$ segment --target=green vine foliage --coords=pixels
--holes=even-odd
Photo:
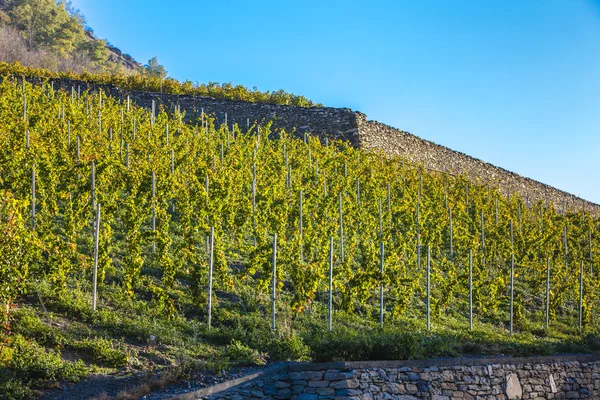
[[[200,310],[206,308],[208,273],[207,237],[214,226],[214,291],[235,293],[239,285],[250,287],[259,300],[269,301],[272,288],[273,234],[277,234],[277,295],[280,307],[289,307],[294,314],[312,310],[327,297],[330,243],[333,238],[333,309],[364,312],[378,302],[380,286],[384,289],[385,311],[395,317],[425,315],[427,255],[429,249],[431,314],[434,321],[442,314],[467,315],[469,300],[469,250],[472,254],[473,305],[476,318],[505,328],[508,322],[511,257],[515,259],[514,318],[517,328],[544,321],[547,264],[550,264],[550,317],[573,324],[578,318],[580,268],[583,262],[583,322],[587,327],[599,324],[596,309],[600,287],[594,262],[600,254],[599,219],[583,211],[560,214],[552,203],[531,203],[513,194],[509,198],[492,186],[471,183],[464,177],[423,170],[398,158],[352,148],[346,143],[330,140],[328,146],[316,137],[297,138],[283,131],[273,132],[270,124],[243,129],[224,126],[205,114],[186,124],[179,113],[160,112],[153,118],[144,108],[130,107],[102,93],[73,94],[52,90],[49,84],[31,85],[6,75],[0,85],[0,283],[0,302],[8,303],[32,288],[37,279],[47,279],[59,293],[68,290],[69,277],[89,281],[93,263],[94,203],[101,203],[98,287],[108,280],[119,282],[128,296],[151,296],[158,312],[173,316],[181,309],[176,281],[187,282]],[[35,174],[35,229],[31,228],[31,173]],[[94,198],[91,185],[92,161],[95,167]]]
[[[315,103],[303,96],[288,93],[282,90],[262,92],[255,88],[249,89],[241,85],[234,85],[230,83],[223,83],[211,82],[203,84],[195,84],[190,81],[180,82],[173,78],[162,79],[141,74],[124,74],[104,73],[96,74],[89,72],[80,73],[69,72],[53,72],[48,70],[23,66],[18,63],[11,64],[0,62],[0,75],[10,75],[40,79],[71,80],[100,85],[113,85],[125,90],[146,91],[183,95],[208,96],[223,99],[275,104],[290,105],[305,107],[322,107],[321,103]]]

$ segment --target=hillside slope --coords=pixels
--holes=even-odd
[[[92,374],[112,375],[172,368],[178,378],[198,369],[222,370],[234,366],[284,360],[410,359],[475,354],[544,354],[598,351],[600,284],[594,262],[600,254],[599,220],[583,213],[560,214],[540,203],[528,207],[520,196],[507,198],[493,188],[469,183],[465,178],[433,173],[334,140],[325,145],[310,134],[303,140],[271,129],[270,125],[231,128],[204,114],[187,123],[180,113],[152,112],[101,94],[73,91],[53,91],[50,85],[33,85],[6,78],[0,84],[0,164],[0,283],[1,324],[0,331],[0,393],[10,398],[26,398]],[[97,283],[97,309],[92,309],[94,275]]]
[[[86,25],[84,16],[67,2],[52,0],[0,0],[0,61],[9,62],[19,62],[24,65],[39,68],[47,68],[55,71],[102,72],[133,74],[141,72],[142,65],[116,47],[95,36],[92,29]]]

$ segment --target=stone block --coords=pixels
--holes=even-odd
[[[336,389],[357,388],[360,386],[360,382],[356,379],[347,379],[349,380],[337,381],[331,382],[331,387],[335,388]]]
[[[519,379],[517,375],[512,373],[507,376],[505,392],[509,400],[519,400],[523,398],[523,391]]]

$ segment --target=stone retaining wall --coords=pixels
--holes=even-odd
[[[375,121],[369,121],[364,114],[356,113],[358,129],[358,142],[360,147],[382,150],[388,154],[402,157],[411,163],[422,165],[428,170],[441,171],[456,175],[461,174],[467,175],[472,182],[483,184],[490,184],[499,188],[504,195],[511,193],[518,193],[524,201],[533,204],[540,201],[553,203],[557,209],[561,210],[564,203],[565,209],[575,211],[587,210],[592,212],[596,215],[600,215],[600,205],[592,203],[566,192],[532,179],[524,177],[476,158],[420,138],[409,133]]]
[[[207,396],[189,394],[187,398],[224,399],[228,400],[261,399],[319,400],[323,399],[380,400],[395,399],[402,400],[509,399],[600,399],[600,356],[576,356],[572,357],[513,358],[466,360],[462,359],[407,362],[361,362],[314,364],[289,364],[287,373],[271,374]]]
[[[494,185],[504,193],[518,193],[524,201],[528,199],[531,205],[539,201],[552,202],[559,210],[565,205],[566,210],[577,211],[583,209],[596,215],[600,215],[600,205],[592,203],[568,193],[469,156],[376,121],[369,121],[365,114],[345,108],[319,107],[311,108],[225,100],[199,96],[186,96],[123,90],[113,85],[98,85],[86,82],[67,80],[53,80],[53,87],[76,92],[84,90],[96,91],[100,89],[111,96],[123,99],[129,96],[132,101],[142,107],[151,108],[153,99],[158,110],[161,106],[168,111],[173,111],[177,107],[189,117],[197,117],[201,111],[216,116],[220,122],[230,125],[236,123],[243,128],[249,123],[273,121],[273,128],[300,133],[309,132],[323,139],[327,137],[349,141],[355,147],[383,150],[387,154],[400,156],[415,164],[421,165],[430,170],[447,172],[451,174],[465,174],[474,182]]]

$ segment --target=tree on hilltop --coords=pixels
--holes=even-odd
[[[146,76],[153,78],[157,78],[163,80],[167,77],[167,72],[163,65],[159,64],[156,56],[151,58],[146,65],[144,65]]]

